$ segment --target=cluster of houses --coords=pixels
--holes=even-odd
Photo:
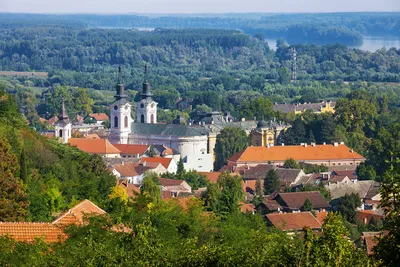
[[[380,196],[378,192],[379,182],[361,180],[354,171],[366,159],[343,143],[324,144],[306,143],[294,146],[285,145],[282,141],[282,135],[291,126],[273,119],[269,121],[247,121],[243,119],[236,122],[228,113],[215,112],[200,114],[196,120],[188,122],[179,116],[173,124],[157,123],[157,102],[153,101],[150,86],[147,80],[144,81],[140,99],[136,104],[136,121],[131,116],[131,105],[124,90],[121,79],[116,87],[115,102],[110,105],[110,118],[105,114],[90,114],[79,123],[72,125],[63,103],[60,115],[54,118],[54,136],[66,143],[90,154],[97,154],[104,158],[111,172],[115,175],[119,185],[126,189],[128,196],[134,197],[139,191],[146,173],[151,172],[159,175],[160,193],[163,199],[177,198],[198,197],[205,188],[193,191],[189,184],[182,180],[167,179],[162,177],[164,173],[176,173],[180,159],[186,170],[194,170],[203,175],[211,182],[217,182],[221,173],[226,172],[241,176],[243,188],[246,196],[245,202],[241,203],[241,211],[246,212],[263,214],[269,224],[289,233],[294,233],[307,227],[320,232],[327,213],[336,210],[339,199],[347,194],[357,193],[363,202],[358,209],[357,216],[358,221],[368,224],[373,220],[382,220],[382,212],[379,208]],[[234,126],[243,129],[249,137],[250,146],[228,158],[225,166],[217,172],[213,172],[214,152],[217,136],[227,126]],[[284,104],[274,104],[274,110],[286,113],[292,112],[298,114],[311,109],[314,113],[334,112],[335,103],[329,102],[290,105]],[[280,188],[270,195],[264,196],[262,201],[256,206],[250,203],[256,194],[258,184],[262,184],[269,170],[274,170],[279,178]],[[302,164],[328,166],[328,172],[306,174],[302,169],[291,169],[283,168],[284,163],[289,157]],[[308,186],[321,186],[330,192],[332,198],[328,201],[319,191],[301,191]],[[176,104],[181,109],[191,109],[190,101],[180,99]],[[110,124],[110,129],[104,136],[97,133],[108,119]],[[302,211],[306,201],[311,203],[311,211]],[[71,138],[74,131],[82,133],[81,138]],[[371,239],[366,232],[365,242]]]

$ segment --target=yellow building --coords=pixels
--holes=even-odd
[[[281,122],[272,121],[266,121],[262,120],[257,123],[257,128],[251,131],[250,136],[250,141],[252,146],[260,146],[275,145],[279,144],[282,140],[284,133],[290,126]]]
[[[311,110],[315,113],[335,113],[335,107],[336,103],[335,102],[327,101],[323,101],[319,103],[314,103],[292,104],[275,104],[273,108],[275,112],[276,111],[279,111],[283,113],[290,113],[292,112],[297,115],[302,113],[306,111],[307,110]]]

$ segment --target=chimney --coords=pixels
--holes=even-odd
[[[351,153],[354,153],[354,151],[355,150],[351,149]]]
[[[306,144],[305,142],[304,147],[307,147],[307,143]]]
[[[285,146],[284,142],[283,144],[282,142],[281,146]]]
[[[242,123],[243,122],[247,120],[244,118],[241,119]]]
[[[312,147],[315,147],[316,145],[313,141],[311,144]]]
[[[267,148],[270,148],[270,146],[271,145],[267,144]]]
[[[338,142],[334,142],[334,146],[337,147],[338,147],[339,143]]]
[[[340,142],[341,145],[344,145],[344,142]]]
[[[326,145],[326,142],[323,142],[323,145]]]

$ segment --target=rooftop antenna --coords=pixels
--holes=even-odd
[[[297,57],[296,49],[294,46],[292,49],[292,65],[293,63],[292,70],[292,80],[295,84],[296,81],[297,64],[296,66]]]

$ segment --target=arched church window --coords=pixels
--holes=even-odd
[[[141,123],[144,123],[145,119],[145,117],[143,113],[141,116]]]
[[[124,127],[127,128],[128,128],[128,116],[125,116],[124,119]]]
[[[154,123],[154,114],[151,114],[151,123]]]
[[[63,137],[63,132],[61,128],[59,131],[59,137]]]
[[[118,116],[115,116],[114,119],[114,127],[117,128],[118,126]]]
[[[140,106],[142,108],[144,108],[144,104],[142,102]]]

